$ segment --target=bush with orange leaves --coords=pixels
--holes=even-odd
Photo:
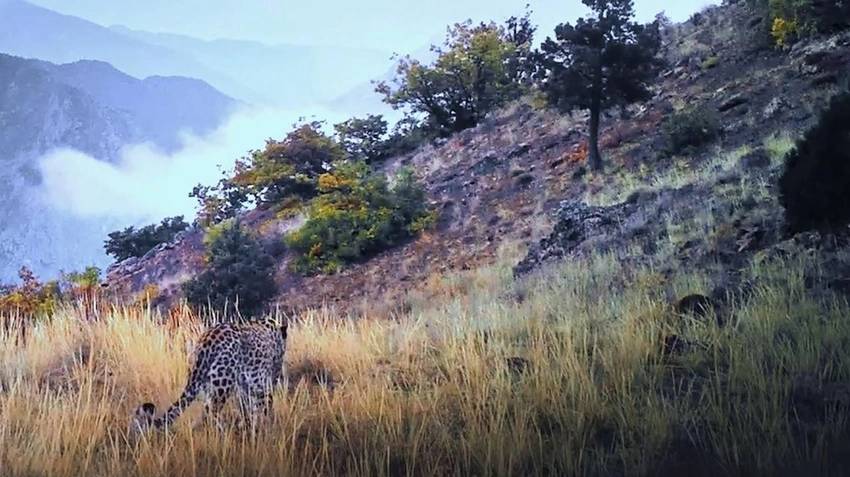
[[[33,317],[51,314],[61,301],[62,297],[61,289],[58,282],[54,281],[43,283],[38,280],[30,269],[26,267],[22,267],[19,272],[20,284],[16,286],[5,286],[0,289],[0,315],[7,317],[15,316],[22,317]]]

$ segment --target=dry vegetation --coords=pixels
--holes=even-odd
[[[734,297],[724,313],[728,326],[676,315],[661,290],[668,284],[677,293],[708,292],[709,278],[684,270],[668,280],[650,268],[630,269],[609,256],[563,264],[527,281],[515,282],[507,265],[429,281],[427,297],[411,297],[409,310],[397,320],[340,318],[327,311],[306,314],[293,322],[288,352],[289,390],[279,390],[272,418],[256,437],[241,431],[232,408],[220,428],[201,426],[198,409],[184,416],[173,433],[135,437],[126,431],[131,411],[143,399],[165,405],[178,395],[186,376],[189,347],[202,328],[188,314],[172,316],[167,322],[143,307],[119,309],[94,321],[84,321],[70,308],[29,328],[23,341],[19,327],[11,326],[0,346],[0,475],[21,475],[412,475],[643,474],[672,473],[685,464],[695,472],[735,473],[746,470],[764,475],[791,469],[817,474],[838,469],[836,445],[846,434],[849,413],[838,383],[850,380],[850,307],[845,299],[811,290],[819,287],[820,257],[801,249],[783,258],[762,257],[746,271],[750,292]]]

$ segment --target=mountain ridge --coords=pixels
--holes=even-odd
[[[0,228],[0,281],[13,280],[20,265],[26,265],[43,276],[55,276],[61,269],[70,270],[94,264],[105,265],[108,261],[100,246],[105,235],[120,224],[108,221],[78,218],[55,210],[43,200],[38,189],[42,180],[36,159],[55,149],[71,149],[105,162],[117,162],[124,146],[149,142],[164,152],[179,148],[181,130],[202,136],[214,130],[233,112],[238,103],[197,79],[155,77],[139,80],[103,62],[84,61],[61,65],[0,54],[0,156],[3,212]]]

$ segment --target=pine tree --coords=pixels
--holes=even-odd
[[[578,19],[575,24],[565,23],[558,26],[555,31],[555,39],[548,38],[541,47],[540,61],[544,71],[541,85],[551,104],[566,112],[575,109],[590,109],[589,138],[589,162],[592,169],[602,170],[602,160],[598,145],[601,112],[606,108],[625,105],[651,98],[650,83],[657,75],[662,63],[657,57],[660,46],[659,22],[643,25],[634,22],[634,8],[632,0],[581,0],[596,13],[594,17]]]

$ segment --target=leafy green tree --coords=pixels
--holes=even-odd
[[[544,71],[541,87],[552,104],[562,110],[585,109],[590,110],[589,139],[588,146],[590,167],[595,170],[601,170],[603,165],[598,145],[601,113],[606,108],[625,105],[651,98],[650,83],[657,75],[662,63],[657,57],[660,46],[660,34],[658,21],[644,26],[633,21],[634,9],[632,0],[581,0],[596,16],[578,19],[575,24],[565,23],[558,26],[555,31],[555,39],[547,38],[541,47],[540,61]]]
[[[522,21],[514,20],[513,37],[524,42],[521,46],[512,43],[510,34],[505,28],[494,23],[474,25],[471,21],[454,25],[450,28],[443,47],[433,46],[432,50],[438,55],[433,65],[426,65],[409,57],[402,58],[398,63],[397,76],[393,83],[382,82],[378,84],[377,91],[384,95],[386,102],[396,108],[406,108],[414,113],[425,115],[427,127],[437,135],[445,136],[477,125],[485,115],[505,102],[518,96],[522,90],[518,81],[526,64],[518,60],[518,51],[522,48],[530,47],[532,31]]]
[[[141,257],[159,244],[169,242],[179,233],[187,229],[189,225],[184,221],[182,215],[165,219],[159,224],[148,225],[137,230],[132,226],[120,231],[113,232],[108,235],[109,239],[105,241],[104,246],[106,252],[118,261],[122,261],[132,257]]]
[[[385,158],[388,151],[387,144],[387,138],[388,124],[382,115],[370,115],[365,118],[353,118],[334,126],[339,143],[352,159],[369,163],[379,161]]]
[[[231,178],[222,178],[216,186],[206,186],[199,184],[195,186],[189,196],[196,199],[199,205],[196,222],[202,226],[207,227],[220,223],[225,220],[235,217],[238,213],[250,199],[246,190],[234,184]]]
[[[321,131],[322,123],[314,122],[301,125],[287,135],[282,141],[268,140],[263,151],[253,151],[248,157],[238,160],[230,184],[241,189],[261,206],[277,203],[291,196],[309,198],[316,194],[316,182],[319,176],[330,169],[332,164],[345,158],[345,152],[336,141]]]
[[[214,240],[209,240],[207,254],[207,269],[182,286],[187,300],[192,305],[198,307],[208,306],[226,313],[234,309],[245,315],[254,315],[261,312],[276,293],[276,287],[274,279],[274,261],[257,239],[244,230],[240,223],[234,220],[220,224],[221,229]]]

